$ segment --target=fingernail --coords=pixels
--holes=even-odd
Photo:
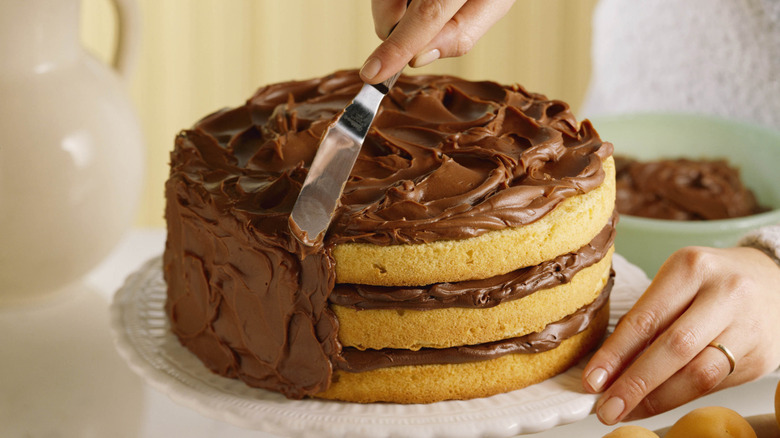
[[[427,65],[440,58],[441,54],[438,49],[434,49],[417,55],[410,61],[410,66],[415,68],[420,67]]]
[[[601,392],[604,388],[608,375],[606,371],[602,368],[595,368],[586,376],[586,381],[593,391],[597,392]]]
[[[625,403],[620,397],[611,397],[599,407],[597,412],[600,419],[607,425],[614,425],[625,408]]]
[[[367,60],[361,69],[360,74],[364,80],[370,80],[374,78],[379,72],[382,66],[381,62],[378,58],[372,57]]]

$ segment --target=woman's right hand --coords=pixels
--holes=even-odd
[[[470,51],[478,39],[495,23],[508,12],[515,0],[412,0],[407,11],[407,0],[372,0],[372,10],[376,33],[383,41],[368,58],[360,72],[362,79],[368,83],[377,83],[383,81],[399,71],[408,63],[413,67],[420,67],[440,58],[460,56]]]

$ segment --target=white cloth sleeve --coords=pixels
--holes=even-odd
[[[768,255],[780,266],[780,224],[767,226],[754,230],[742,237],[738,243],[739,246],[743,246],[755,248],[763,251]]]
[[[780,224],[763,227],[756,229],[742,237],[738,243],[739,246],[752,247],[760,250],[764,252],[768,255],[780,266]],[[780,367],[776,370],[768,375],[780,378]]]

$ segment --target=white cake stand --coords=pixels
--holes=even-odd
[[[249,387],[242,382],[213,374],[196,357],[183,347],[171,332],[163,309],[167,287],[162,277],[161,258],[156,256],[128,277],[123,287],[116,293],[111,308],[111,322],[117,348],[130,367],[156,389],[166,394],[176,402],[191,408],[206,416],[242,427],[291,437],[356,437],[360,436],[425,438],[442,437],[508,437],[520,434],[538,432],[585,418],[592,410],[597,396],[583,392],[580,381],[584,362],[549,380],[520,390],[479,399],[408,405],[383,403],[361,404],[312,399],[290,400],[277,393]],[[610,331],[650,283],[643,271],[616,254],[613,263],[617,273],[611,299]]]

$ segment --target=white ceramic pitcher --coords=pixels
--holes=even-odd
[[[108,254],[134,220],[142,184],[143,164],[143,141],[140,126],[125,91],[123,80],[131,69],[137,45],[138,14],[135,0],[114,0],[120,28],[116,55],[115,70],[97,61],[81,47],[79,39],[80,0],[1,0],[0,5],[0,304],[33,300],[63,290],[81,278]]]

